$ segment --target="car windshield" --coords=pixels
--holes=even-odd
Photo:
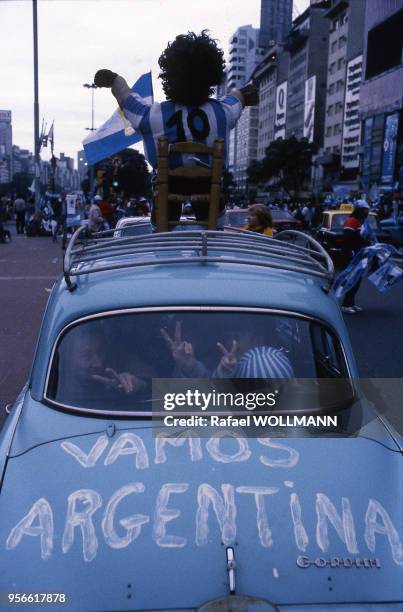
[[[346,220],[351,214],[347,213],[345,214],[338,214],[333,216],[331,228],[334,231],[344,230],[344,224]],[[371,213],[367,218],[367,221],[371,228],[375,230],[377,229],[377,217]]]
[[[333,216],[331,224],[331,228],[333,231],[337,231],[345,229],[344,228],[344,224],[346,220],[350,215],[351,214],[347,213],[345,214],[337,214]]]
[[[247,209],[242,211],[236,211],[228,212],[226,216],[226,223],[231,226],[238,227],[240,227],[246,224],[247,224],[248,218],[248,213]]]
[[[70,326],[61,337],[53,354],[45,398],[62,406],[92,410],[136,412],[151,411],[150,398],[153,379],[217,379],[222,378],[253,381],[258,387],[270,384],[273,379],[291,380],[302,379],[313,381],[308,390],[301,394],[312,409],[322,392],[319,380],[334,380],[343,388],[325,399],[329,408],[353,399],[345,362],[338,340],[327,328],[317,322],[293,316],[265,313],[214,310],[186,312],[132,312],[95,318]]]

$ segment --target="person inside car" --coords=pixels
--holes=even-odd
[[[265,235],[273,238],[273,225],[272,216],[271,212],[269,208],[262,204],[255,204],[249,207],[248,214],[248,223],[242,228],[246,230],[251,231]]]
[[[247,378],[290,379],[294,377],[293,368],[284,350],[270,346],[263,330],[247,324],[240,324],[239,328],[231,333],[228,337],[226,343],[217,342],[217,346],[222,354],[221,360],[213,374],[212,378]]]
[[[130,363],[131,367],[136,366],[136,374],[128,371],[117,371],[110,356],[108,358],[107,342],[100,331],[84,326],[77,326],[71,330],[61,344],[59,350],[59,360],[57,392],[57,399],[65,404],[92,408],[103,407],[106,403],[115,401],[125,397],[133,397],[148,386],[148,380],[151,374],[148,368],[139,361]]]
[[[196,358],[196,352],[192,343],[184,339],[180,322],[176,322],[174,337],[169,335],[166,329],[162,328],[161,333],[171,351],[175,366],[172,376],[176,378],[249,378],[290,379],[294,377],[293,367],[284,351],[269,345],[263,331],[249,323],[240,322],[237,330],[229,333],[224,343],[217,342],[216,345],[222,355],[220,362],[211,374],[208,369],[201,361]]]

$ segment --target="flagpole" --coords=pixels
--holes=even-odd
[[[82,86],[91,90],[92,97],[91,98],[91,127],[85,129],[92,132],[95,131],[94,122],[94,91],[97,87],[94,82],[90,84],[86,83]],[[89,179],[90,183],[90,191],[91,203],[93,203],[93,199],[94,195],[93,193],[94,173],[94,166],[95,165],[91,164],[89,169],[90,171],[90,175]]]
[[[52,137],[50,141],[51,143],[51,158],[52,178],[52,183],[51,185],[53,194],[56,193],[56,188],[55,177],[57,161],[54,155],[54,121],[53,119],[52,125],[50,129],[49,134],[51,133]]]
[[[34,57],[34,151],[35,173],[34,181],[35,191],[35,210],[40,211],[40,161],[39,138],[39,96],[38,89],[39,91],[38,82],[38,38],[37,15],[37,0],[32,0],[33,14],[33,35]]]

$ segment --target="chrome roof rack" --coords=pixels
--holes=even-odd
[[[74,233],[67,247],[63,267],[64,276],[68,290],[73,291],[76,287],[73,277],[97,272],[143,266],[198,262],[203,263],[226,263],[271,268],[301,273],[322,278],[326,281],[322,289],[329,291],[333,278],[334,270],[332,260],[320,244],[307,234],[292,230],[286,230],[278,233],[274,239],[252,232],[235,230],[226,227],[226,231],[214,230],[194,230],[122,237],[118,238],[114,237],[114,229],[88,236],[88,230],[84,225]]]

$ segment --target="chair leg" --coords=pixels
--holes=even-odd
[[[157,186],[158,192],[155,204],[156,204],[156,218],[157,232],[168,232],[168,171],[169,167],[168,158],[168,141],[166,137],[160,137],[158,143],[158,163],[157,167],[158,171],[157,180]]]
[[[158,192],[155,203],[156,205],[156,220],[157,232],[168,232],[168,183],[160,183],[158,186]]]
[[[208,230],[217,230],[217,222],[219,211],[219,206],[221,194],[220,188],[219,184],[213,184],[211,187],[209,207],[208,220]]]

